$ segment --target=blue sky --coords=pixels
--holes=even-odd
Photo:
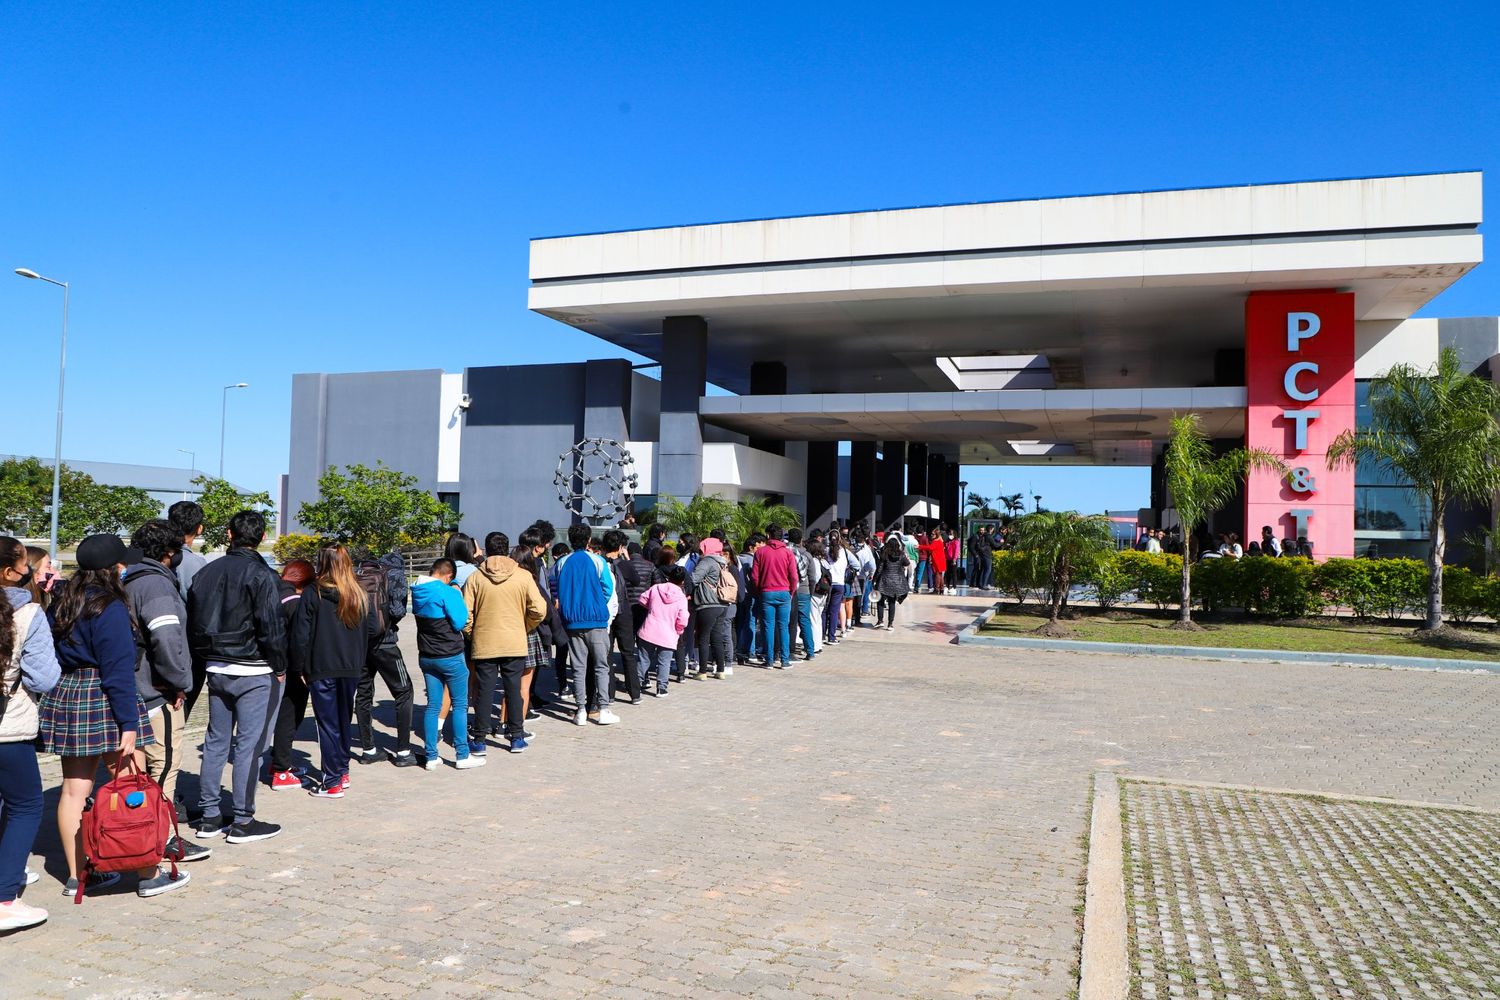
[[[226,474],[270,490],[287,462],[291,373],[573,360],[613,353],[607,344],[525,311],[528,236],[839,210],[1138,189],[1478,168],[1500,174],[1500,9],[1492,3],[1447,4],[1439,17],[1400,3],[1180,5],[877,5],[367,4],[36,4],[11,12],[0,45],[0,175],[0,337],[13,378],[1,451],[50,454],[59,302],[53,290],[8,274],[23,265],[74,283],[65,453],[80,458],[171,464],[217,467],[220,387],[245,380],[252,388],[231,394]],[[1145,470],[965,469],[983,492],[1040,491],[1047,507],[1130,508],[1147,502]],[[1500,313],[1500,271],[1486,264],[1427,309],[1430,316]]]

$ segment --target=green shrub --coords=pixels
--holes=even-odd
[[[1262,557],[1233,560],[1240,581],[1239,592],[1243,607],[1254,613],[1279,618],[1299,618],[1321,613],[1326,605],[1316,585],[1316,566],[1311,560],[1298,558],[1288,559]]]
[[[1127,550],[1116,553],[1115,565],[1131,581],[1128,589],[1134,589],[1139,601],[1154,603],[1158,609],[1163,609],[1180,603],[1182,562],[1181,556],[1164,553],[1158,554]]]
[[[1391,621],[1422,612],[1426,607],[1428,583],[1428,567],[1423,561],[1407,558],[1363,560],[1370,568],[1374,599],[1373,610]]]
[[[992,566],[993,586],[1003,593],[1016,598],[1018,604],[1024,604],[1028,596],[1040,593],[1046,584],[1044,575],[1032,554],[1011,550],[1003,550],[994,552]]]
[[[1315,571],[1315,585],[1328,603],[1335,606],[1348,608],[1358,617],[1370,617],[1375,606],[1376,596],[1370,565],[1374,560],[1364,560],[1341,558],[1332,558],[1318,565]]]
[[[1238,562],[1232,559],[1217,558],[1197,562],[1191,567],[1192,583],[1192,593],[1198,600],[1205,611],[1221,611],[1233,608],[1248,609],[1250,603],[1245,594],[1242,576],[1238,571]]]
[[[279,536],[272,545],[273,554],[278,562],[284,565],[296,559],[304,559],[316,565],[319,549],[323,543],[322,539],[315,535],[291,533]]]
[[[1125,561],[1120,558],[1124,553],[1116,552],[1106,556],[1087,575],[1083,581],[1093,586],[1097,603],[1102,608],[1110,608],[1117,604],[1125,594],[1136,588],[1136,581]]]
[[[1444,572],[1443,602],[1445,611],[1453,622],[1465,623],[1482,616],[1500,621],[1500,576],[1483,576],[1463,567],[1447,567]]]

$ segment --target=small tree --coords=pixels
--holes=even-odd
[[[275,514],[269,492],[241,493],[227,480],[200,473],[190,481],[202,491],[197,500],[204,512],[204,522],[201,549],[204,553],[228,546],[228,523],[232,516],[242,510],[254,509],[264,514],[269,523]]]
[[[967,503],[969,509],[967,517],[982,519],[1000,519],[1000,511],[991,506],[994,501],[990,498],[972,491],[968,494]]]
[[[301,505],[297,519],[312,533],[381,554],[405,546],[428,546],[441,540],[444,535],[456,529],[461,516],[418,485],[417,478],[379,463],[373,468],[357,463],[346,466],[342,474],[335,465],[324,472],[318,482],[319,500]]]
[[[729,529],[735,505],[725,500],[718,494],[707,495],[695,494],[688,503],[684,504],[678,498],[664,494],[658,500],[657,521],[671,533],[690,533],[700,538],[705,537],[714,529]]]
[[[60,470],[59,544],[70,547],[88,534],[128,532],[160,513],[160,506],[145,490],[135,487],[100,484],[88,474],[63,465]],[[52,467],[35,457],[0,461],[0,530],[25,537],[37,537],[50,532],[52,476]]]
[[[1006,495],[1002,495],[998,498],[998,502],[1005,507],[1007,515],[1013,518],[1024,512],[1024,495],[1020,493]]]
[[[795,509],[783,504],[772,504],[763,498],[755,500],[740,500],[730,513],[728,532],[730,538],[739,549],[743,550],[749,536],[756,533],[764,534],[769,524],[778,523],[785,527],[801,526],[801,516]]]
[[[1110,521],[1104,515],[1082,515],[1075,511],[1040,511],[1018,518],[1013,524],[1013,544],[1018,551],[1034,554],[1050,582],[1050,614],[1045,630],[1058,631],[1061,608],[1074,576],[1084,576],[1096,569],[1113,551],[1113,535]]]
[[[1166,484],[1177,512],[1183,536],[1184,554],[1181,578],[1181,603],[1179,619],[1174,628],[1197,629],[1191,618],[1191,559],[1190,544],[1194,533],[1212,513],[1223,508],[1241,487],[1252,470],[1269,470],[1284,474],[1287,466],[1264,449],[1236,449],[1216,458],[1197,413],[1173,416],[1171,435],[1164,456]]]
[[[1369,400],[1371,417],[1368,429],[1340,434],[1328,448],[1329,461],[1346,467],[1366,458],[1383,470],[1410,483],[1410,489],[1426,502],[1429,519],[1428,580],[1424,630],[1437,630],[1443,626],[1442,599],[1446,509],[1450,502],[1489,503],[1500,486],[1500,387],[1465,371],[1455,349],[1443,348],[1435,368],[1425,370],[1399,363],[1370,385]]]

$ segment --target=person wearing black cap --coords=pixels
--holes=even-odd
[[[282,827],[255,819],[255,800],[262,752],[269,740],[287,664],[286,630],[278,578],[258,551],[266,527],[263,514],[245,509],[229,519],[229,551],[197,573],[189,592],[189,642],[194,654],[205,661],[210,712],[200,771],[200,816],[193,834],[199,839],[213,839],[224,833],[229,844],[249,843],[278,835]],[[223,772],[233,754],[234,823],[226,828],[221,821],[220,800]]]
[[[120,755],[136,754],[137,748],[154,742],[151,725],[136,686],[136,642],[128,599],[121,582],[121,571],[140,560],[140,552],[127,549],[116,535],[95,535],[85,538],[75,551],[78,568],[48,611],[62,675],[57,687],[43,698],[39,706],[39,728],[44,750],[61,757],[62,785],[58,807],[58,826],[69,874],[63,895],[74,896],[82,853],[81,816],[101,760],[112,769]],[[154,895],[184,886],[190,878],[184,870],[174,879],[153,867],[143,871],[139,894]],[[103,873],[89,876],[89,889],[99,889],[119,881],[119,873]]]

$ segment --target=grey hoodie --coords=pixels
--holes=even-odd
[[[163,705],[168,695],[191,690],[193,683],[191,660],[186,631],[186,609],[173,571],[156,560],[147,560],[128,568],[124,583],[129,605],[138,628],[138,653],[136,671],[137,690],[148,712]]]
[[[37,733],[37,700],[56,686],[60,677],[60,670],[46,613],[36,613],[25,635],[17,635],[15,641],[20,651],[20,684],[0,722],[0,742],[16,742],[34,739]],[[23,588],[5,587],[3,596],[14,612],[31,602],[31,594]],[[8,693],[18,678],[10,672],[10,663],[0,663],[0,682]]]

